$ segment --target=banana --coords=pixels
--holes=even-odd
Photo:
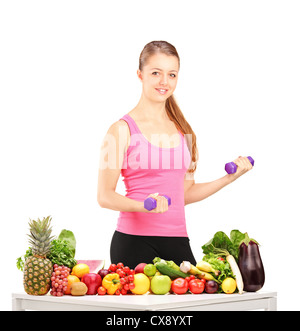
[[[214,276],[206,272],[202,271],[199,272],[201,273],[197,276],[199,277],[209,281],[210,280],[212,280],[220,284],[220,282],[216,279],[213,277]]]
[[[203,261],[201,261],[197,263],[196,267],[200,270],[207,272],[214,272],[214,270],[211,265],[207,262]]]
[[[217,277],[220,273],[220,271],[214,269],[208,262],[204,261],[201,261],[197,263],[196,267],[201,271],[212,273],[214,273]]]
[[[193,275],[199,275],[203,272],[201,271],[193,265],[191,263],[189,273]]]

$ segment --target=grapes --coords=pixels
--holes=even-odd
[[[54,296],[63,296],[65,291],[67,290],[68,281],[67,277],[69,276],[71,269],[65,266],[59,266],[56,264],[54,264],[51,279],[51,286],[52,288],[50,294]]]

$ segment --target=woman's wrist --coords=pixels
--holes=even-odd
[[[144,208],[144,202],[142,201],[135,201],[135,210],[133,211],[138,212],[144,212],[148,211]]]
[[[223,177],[225,182],[225,185],[231,184],[233,182],[238,178],[232,175],[234,174],[228,174]]]

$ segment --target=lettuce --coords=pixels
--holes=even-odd
[[[74,258],[73,252],[69,244],[66,240],[54,239],[51,243],[50,253],[47,257],[52,263],[53,265],[56,264],[60,266],[66,266],[72,269],[77,263],[77,262]]]
[[[58,238],[58,240],[62,241],[66,241],[68,243],[69,247],[70,250],[72,254],[71,254],[73,258],[75,257],[76,245],[76,240],[74,235],[72,231],[64,229],[63,229],[60,234]]]
[[[219,256],[212,253],[209,253],[203,257],[203,261],[205,261],[209,263],[214,269],[220,271],[220,274],[215,278],[221,283],[223,282],[225,278],[230,277],[235,278],[235,277],[228,262],[224,259],[224,261],[218,259]]]
[[[202,247],[203,253],[206,254],[213,253],[215,252],[215,248],[220,249],[222,249],[228,251],[230,255],[234,257],[236,261],[238,261],[239,247],[240,243],[244,240],[247,234],[248,233],[242,233],[238,230],[232,230],[230,234],[230,239],[224,232],[220,231],[216,232],[213,238],[208,242],[204,245]]]

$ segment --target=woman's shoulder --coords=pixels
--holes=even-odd
[[[129,136],[130,136],[130,131],[127,122],[121,118],[121,119],[118,120],[111,124],[108,130],[108,133],[113,135],[116,137],[120,137],[120,136],[125,138]]]

